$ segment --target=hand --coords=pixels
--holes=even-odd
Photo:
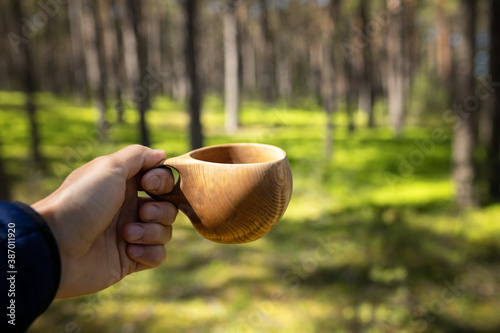
[[[164,261],[166,254],[164,246],[171,238],[173,224],[178,210],[170,203],[139,197],[137,191],[143,189],[154,194],[165,194],[173,189],[174,179],[169,169],[157,168],[146,172],[167,157],[163,151],[135,145],[123,149],[113,154],[99,157],[72,172],[55,192],[32,206],[47,222],[54,236],[59,248],[62,269],[60,286],[55,298],[72,297],[92,293],[106,288],[122,279],[128,274],[157,266]]]

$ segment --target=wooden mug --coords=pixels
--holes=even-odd
[[[251,242],[265,235],[276,225],[283,215],[291,198],[292,188],[292,174],[286,154],[282,149],[270,145],[250,143],[238,143],[206,147],[195,150],[183,155],[165,160],[161,165],[173,168],[180,174],[172,192],[164,195],[147,194],[156,199],[171,202],[189,218],[194,226],[202,236],[214,242],[227,244]]]

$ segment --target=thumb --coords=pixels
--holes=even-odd
[[[166,153],[162,150],[156,149],[156,150],[140,145],[131,145],[108,156],[110,156],[116,164],[119,173],[124,179],[128,180],[135,176],[139,172],[151,169],[166,158]]]

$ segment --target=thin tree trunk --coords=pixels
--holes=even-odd
[[[259,2],[261,11],[260,18],[261,31],[262,35],[263,43],[263,53],[261,61],[262,61],[260,76],[261,76],[261,82],[260,82],[262,94],[266,102],[271,102],[274,97],[274,82],[275,74],[273,63],[274,63],[273,58],[274,58],[273,51],[273,43],[272,36],[269,24],[268,13],[268,5],[266,0],[260,0]]]
[[[31,157],[35,166],[39,171],[44,169],[43,161],[39,146],[40,146],[40,141],[36,116],[36,107],[34,99],[35,89],[35,81],[34,72],[29,43],[20,43],[19,47],[20,69],[20,75],[23,81],[23,86],[26,97],[25,108],[27,112],[29,122]],[[23,4],[21,0],[12,0],[12,6],[15,17],[16,27],[15,26],[16,32],[19,36],[22,36],[21,30],[22,18],[26,16],[23,13]]]
[[[335,35],[337,32],[335,24],[337,24],[335,18],[339,15],[340,7],[340,1],[331,1],[328,13],[322,15],[321,34],[321,66],[320,84],[321,98],[326,117],[325,148],[325,158],[327,161],[331,159],[334,151],[334,144],[333,142],[334,130],[333,116],[336,106],[334,77],[335,73],[334,64],[335,62],[333,50]],[[314,7],[315,11],[320,10]]]
[[[162,36],[160,32],[161,30],[161,18],[164,14],[162,9],[163,9],[164,4],[163,0],[148,1],[143,14],[143,17],[148,18],[144,20],[147,27],[144,27],[147,29],[146,33],[148,37],[146,42],[148,46],[148,65],[156,70],[162,70],[161,62],[160,45]],[[151,108],[151,101],[154,100],[155,96],[162,91],[163,82],[158,82],[158,87],[149,91],[149,102],[148,109]]]
[[[277,37],[277,42],[276,73],[276,77],[278,92],[280,98],[289,98],[292,92],[291,64],[290,57],[292,50],[290,50],[290,37],[289,28],[286,24],[287,20],[286,14],[281,10],[278,17],[279,19],[279,26],[281,33]]]
[[[358,98],[359,108],[367,115],[368,119],[367,124],[369,128],[375,127],[375,122],[373,110],[373,103],[374,105],[372,87],[373,82],[372,77],[371,43],[366,43],[366,45],[363,49],[361,58],[362,62],[361,67],[361,79],[359,83],[359,93]],[[367,14],[369,10],[369,4],[368,0],[360,0],[360,23],[362,31],[364,32],[369,22]]]
[[[242,61],[241,63],[242,67],[242,81],[245,92],[255,93],[257,84],[256,71],[256,61],[255,48],[253,45],[252,37],[252,33],[249,27],[248,10],[248,3],[242,5],[243,10],[239,11],[242,13],[240,21],[241,40],[241,44],[242,52],[241,51]]]
[[[396,137],[401,137],[403,132],[407,92],[406,91],[406,80],[405,75],[406,63],[404,17],[403,13],[404,9],[404,0],[388,0],[387,6],[392,15],[389,28],[387,43],[387,78],[388,104],[390,123],[394,130]]]
[[[227,133],[233,133],[237,131],[238,127],[239,99],[238,58],[238,48],[237,19],[234,6],[235,5],[234,1],[229,3],[227,9],[224,14],[224,75],[225,97],[225,117],[226,115],[225,128]]]
[[[325,37],[322,49],[323,53],[323,69],[321,73],[321,90],[323,105],[326,115],[325,151],[325,159],[330,160],[333,154],[333,137],[334,131],[333,114],[335,110],[335,96],[333,80],[334,70],[333,66],[332,51],[331,34],[327,34]]]
[[[188,89],[187,93],[188,103],[188,108],[190,119],[189,129],[191,146],[192,149],[196,149],[203,146],[203,137],[200,117],[201,115],[201,105],[202,95],[201,88],[197,72],[197,63],[196,59],[197,55],[196,44],[197,5],[198,4],[197,0],[183,0],[185,24],[185,57],[186,69],[188,80]]]
[[[97,0],[84,0],[82,11],[83,15],[84,43],[85,41],[84,51],[88,77],[96,104],[98,113],[97,127],[100,133],[101,140],[106,140],[107,125],[106,116],[106,86],[105,59],[102,35],[102,26],[99,14],[99,5]],[[70,1],[69,6],[73,2],[75,6],[79,4],[77,1]]]
[[[174,51],[172,46],[173,38],[171,33],[173,29],[173,25],[172,23],[173,19],[166,5],[163,9],[163,15],[161,15],[160,28],[160,33],[161,37],[160,42],[160,55],[162,59],[161,62],[162,70],[171,73],[172,79],[163,82],[162,89],[162,93],[172,98],[173,98],[174,77],[175,77],[174,73],[173,66]]]
[[[125,54],[122,29],[123,23],[124,9],[117,0],[112,0],[111,7],[113,18],[113,24],[109,25],[109,29],[113,31],[115,36],[111,39],[114,40],[113,55],[113,65],[115,93],[115,106],[117,114],[117,123],[123,123],[123,118],[124,110],[122,94],[123,90],[122,86],[126,84],[127,81],[125,69]]]
[[[85,64],[84,51],[83,52],[84,45],[81,26],[81,7],[74,1],[68,1],[68,12],[70,27],[70,33],[72,56],[72,70],[74,77],[74,90],[79,101],[82,103],[88,100],[87,81],[87,77]]]
[[[321,92],[323,104],[323,108],[325,112],[326,120],[325,143],[325,158],[327,161],[331,160],[334,149],[334,144],[333,140],[334,130],[333,116],[335,109],[335,97],[333,79],[334,72],[332,54],[332,43],[327,41],[333,37],[330,35],[325,37],[322,49],[323,53],[323,69],[321,73]]]
[[[477,201],[475,190],[475,181],[476,173],[474,165],[475,132],[476,124],[476,112],[465,114],[457,112],[457,122],[454,133],[453,152],[453,178],[455,183],[456,189],[457,202],[460,209],[464,209],[476,205]],[[459,16],[460,22],[458,25],[460,33],[463,37],[462,43],[457,47],[455,56],[457,69],[455,81],[457,86],[456,87],[454,109],[457,110],[463,109],[464,103],[469,96],[475,96],[474,85],[474,72],[475,32],[475,24],[476,0],[461,0],[459,4]]]
[[[491,117],[491,136],[488,151],[489,185],[489,194],[492,200],[500,200],[500,113],[500,90],[498,87],[492,92],[493,98],[490,111]],[[500,82],[500,2],[497,0],[490,0],[490,35],[491,39],[490,46],[490,71],[492,78],[492,82]]]
[[[450,29],[448,20],[446,16],[445,8],[446,0],[437,0],[436,4],[437,6],[437,13],[436,28],[437,32],[436,41],[436,49],[437,71],[439,77],[445,82],[449,82],[451,71],[451,59],[449,37],[450,39]]]
[[[128,6],[134,32],[136,43],[136,50],[139,69],[139,76],[134,89],[134,93],[133,97],[140,115],[139,125],[140,133],[140,141],[142,145],[149,146],[150,144],[149,133],[146,121],[146,113],[149,108],[150,102],[150,90],[145,86],[142,83],[148,74],[147,70],[148,62],[148,57],[147,46],[148,46],[145,22],[142,11],[142,2],[134,0],[128,0]]]
[[[322,47],[320,41],[312,41],[309,45],[309,62],[310,72],[308,76],[309,85],[308,83],[309,93],[319,102],[317,103],[322,103],[321,90],[321,74],[322,52]]]
[[[354,59],[344,57],[343,68],[344,66],[345,89],[344,93],[345,99],[346,111],[348,122],[348,129],[349,133],[353,133],[355,128],[354,121],[354,103],[355,91],[358,91],[356,79],[359,78],[355,75],[356,73],[356,69],[358,74],[360,72],[359,68],[362,61],[362,55],[358,55],[356,61],[356,65],[359,67],[355,69]],[[350,27],[350,22],[345,19],[343,32],[344,36],[344,40],[352,40],[353,38],[352,30]]]
[[[98,0],[92,0],[92,11],[94,18],[95,40],[95,45],[97,53],[97,57],[99,70],[99,76],[97,88],[97,102],[100,119],[99,117],[98,127],[103,134],[103,137],[106,138],[107,127],[106,112],[106,90],[107,78],[105,49],[104,43],[103,28],[100,11],[100,5]]]
[[[128,8],[127,0],[116,0],[119,4],[123,6],[125,12],[123,21],[122,22],[122,33],[124,53],[124,62],[125,74],[127,78],[127,85],[125,90],[126,92],[125,96],[133,96],[128,98],[127,102],[133,101],[134,89],[137,88],[135,85],[140,80],[138,70],[139,66],[137,56],[137,41],[136,41],[132,22],[131,21]]]

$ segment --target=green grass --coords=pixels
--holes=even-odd
[[[207,145],[231,142],[260,142],[278,145],[287,151],[294,176],[294,194],[284,218],[269,235],[253,243],[235,246],[215,244],[203,239],[182,214],[174,226],[174,237],[167,247],[167,260],[160,268],[132,275],[105,291],[93,295],[55,302],[33,325],[31,332],[166,332],[495,332],[500,329],[499,307],[500,257],[500,205],[458,214],[453,203],[453,186],[450,180],[450,129],[437,125],[433,128],[408,127],[404,139],[394,140],[389,128],[360,129],[349,135],[343,113],[335,116],[336,126],[333,161],[323,160],[324,113],[316,107],[298,108],[285,105],[270,107],[255,102],[243,104],[241,119],[243,128],[233,136],[225,135],[223,107],[219,99],[208,97],[202,114]],[[27,121],[22,108],[23,94],[0,92],[0,140],[8,171],[14,183],[15,199],[31,203],[54,190],[67,173],[96,156],[112,152],[138,140],[136,111],[126,110],[125,124],[116,124],[113,109],[108,112],[112,123],[107,143],[98,143],[94,129],[95,111],[91,105],[78,106],[70,101],[45,94],[37,95],[43,155],[46,159],[46,172],[42,173],[30,168]],[[170,157],[188,152],[187,117],[181,104],[159,97],[148,115],[153,147],[165,149]],[[429,143],[435,128],[442,129],[442,140]],[[427,153],[422,152],[422,142],[427,142]],[[365,121],[362,115],[357,115],[358,125]]]

